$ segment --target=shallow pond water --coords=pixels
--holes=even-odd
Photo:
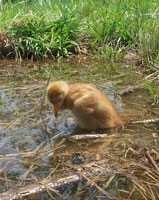
[[[116,93],[125,86],[140,84],[142,77],[125,67],[118,65],[111,65],[101,62],[89,61],[82,63],[58,63],[44,65],[43,62],[37,65],[33,64],[28,64],[21,66],[14,67],[15,63],[10,63],[9,67],[1,65],[2,71],[0,91],[0,132],[1,136],[0,145],[0,171],[1,175],[0,182],[0,191],[3,192],[9,189],[13,190],[16,188],[40,181],[48,177],[52,177],[57,179],[64,176],[74,174],[73,168],[83,165],[87,165],[93,162],[97,163],[104,160],[111,166],[115,161],[127,155],[127,153],[133,149],[147,148],[157,150],[158,144],[158,126],[155,124],[129,124],[129,122],[157,118],[159,110],[157,106],[152,104],[152,99],[146,89],[140,89],[119,97]],[[66,80],[70,82],[89,82],[93,83],[108,96],[115,105],[117,110],[123,122],[124,127],[117,130],[112,129],[108,130],[103,130],[91,131],[91,134],[108,134],[103,138],[78,140],[71,137],[73,135],[81,135],[88,134],[87,132],[78,128],[69,111],[62,112],[56,120],[52,112],[52,107],[45,98],[45,88],[51,71],[51,81],[59,79]],[[56,199],[66,198],[67,199],[98,199],[97,196],[101,196],[101,199],[111,199],[103,196],[102,189],[98,194],[93,186],[86,190],[82,194],[78,195],[77,191],[89,186],[79,181],[78,183],[66,186],[60,189],[60,196],[56,193]],[[113,196],[126,196],[120,191],[129,189],[129,184],[118,179],[108,188],[108,192]],[[49,193],[44,193],[34,199],[49,199]],[[114,185],[117,181],[121,182],[120,189]],[[94,192],[94,196],[90,197],[92,192]],[[101,179],[99,185],[103,183]],[[109,167],[110,172],[112,167]]]

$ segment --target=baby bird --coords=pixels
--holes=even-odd
[[[72,111],[73,115],[74,115],[77,122],[81,128],[91,130],[99,128],[107,128],[116,127],[121,125],[121,122],[113,106],[107,97],[99,90],[92,84],[80,83],[68,84],[64,81],[55,81],[48,86],[47,91],[47,97],[49,101],[53,104],[55,117],[57,117],[58,111],[67,109]]]

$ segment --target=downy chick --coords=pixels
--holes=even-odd
[[[113,106],[105,94],[104,94],[99,90],[92,84],[80,83],[68,84],[64,81],[55,81],[48,86],[47,91],[47,97],[49,101],[53,104],[55,117],[56,116],[57,118],[58,111],[67,109],[72,111],[73,115],[74,115],[76,120],[80,127],[86,129],[90,130],[100,128],[108,128],[120,126],[121,124],[120,118],[118,116]]]

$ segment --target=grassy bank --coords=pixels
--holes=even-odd
[[[86,53],[97,54],[105,58],[109,58],[113,61],[122,58],[128,50],[132,49],[138,52],[141,58],[150,62],[155,60],[158,61],[159,57],[158,49],[159,49],[158,29],[159,23],[159,17],[158,13],[159,1],[155,0],[151,0],[147,1],[143,0],[102,0],[98,1],[92,0],[69,0],[71,1],[52,0],[40,1],[42,0],[24,1],[16,1],[12,2],[8,0],[7,2],[3,1],[0,5],[0,18],[1,40],[0,47],[1,53],[1,57],[28,58],[40,59],[56,57],[56,58],[63,57],[76,53]]]

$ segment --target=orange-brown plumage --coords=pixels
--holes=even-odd
[[[82,128],[87,129],[108,128],[115,127],[121,125],[121,121],[117,115],[115,110],[113,106],[107,97],[99,90],[92,84],[79,83],[71,84],[67,84],[66,82],[62,81],[57,81],[50,84],[47,89],[47,96],[49,101],[53,104],[55,116],[57,115],[59,108],[60,110],[64,110],[66,109],[71,110],[75,117],[77,121],[77,122]]]

